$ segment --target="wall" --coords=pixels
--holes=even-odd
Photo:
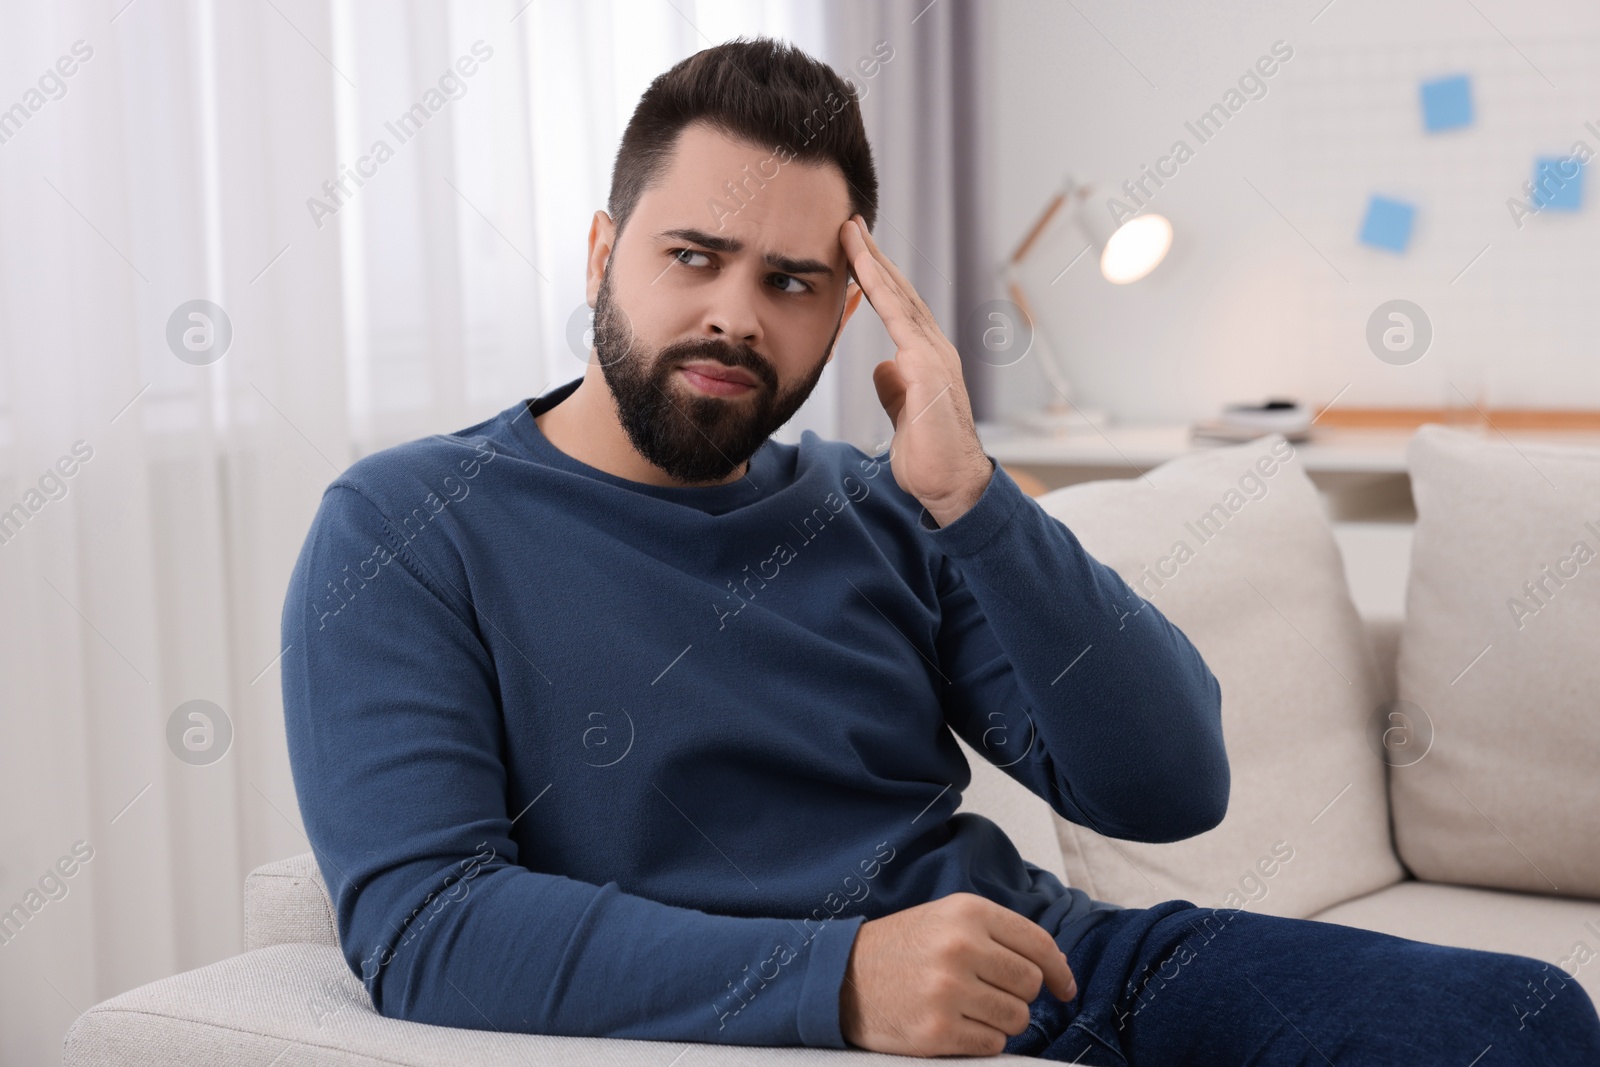
[[[1470,395],[1498,406],[1600,406],[1600,362],[1594,359],[1600,227],[1592,176],[1583,213],[1542,215],[1517,228],[1505,205],[1531,174],[1534,155],[1564,154],[1578,136],[1600,151],[1586,120],[1600,127],[1600,10],[1571,1],[1517,5],[1505,0],[1374,2],[1116,4],[1108,0],[1011,0],[986,6],[988,65],[994,80],[988,173],[998,249],[1013,247],[1066,173],[1121,184],[1184,138],[1195,152],[1148,204],[1172,220],[1177,234],[1168,261],[1141,283],[1118,287],[1103,281],[1088,255],[1052,284],[1085,240],[1061,225],[1038,247],[1026,277],[1042,327],[1059,352],[1080,398],[1126,421],[1181,420],[1212,412],[1222,403],[1284,393],[1318,405],[1438,405]],[[1397,296],[1414,300],[1430,314],[1436,335],[1428,355],[1408,367],[1378,361],[1365,344],[1366,321],[1378,304]],[[1462,69],[1473,73],[1477,123],[1469,130],[1429,136],[1420,131],[1417,83]],[[1202,145],[1183,126],[1223,96],[1249,66],[1281,39],[1295,54],[1213,139]],[[1368,191],[1401,196],[1422,204],[1411,247],[1403,258],[1356,242]],[[1053,396],[1032,354],[1014,366],[992,371],[989,417],[1011,415]]]

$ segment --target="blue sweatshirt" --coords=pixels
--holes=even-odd
[[[558,1035],[843,1048],[838,1005],[849,953],[862,923],[960,891],[980,894],[1041,924],[1066,948],[1111,908],[1024,859],[992,820],[958,809],[971,772],[952,731],[1070,821],[1128,841],[1170,842],[1216,827],[1226,811],[1230,780],[1220,723],[1220,686],[1189,639],[997,468],[977,505],[942,529],[895,482],[888,461],[807,431],[798,445],[766,441],[743,479],[716,487],[653,487],[608,474],[564,454],[542,435],[533,417],[572,393],[576,380],[461,431],[413,441],[361,458],[326,489],[291,578],[282,619],[282,677],[289,753],[304,826],[333,899],[342,951],[382,1015],[441,1025]]]

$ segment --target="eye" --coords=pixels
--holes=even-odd
[[[685,266],[693,267],[707,265],[690,262],[686,257],[691,257],[698,256],[704,258],[708,258],[706,253],[692,249],[674,249],[671,253],[676,261]]]
[[[779,273],[771,275],[770,278],[778,280],[780,289],[787,293],[801,293],[810,290],[809,285],[793,275]],[[783,282],[793,282],[797,288],[785,288]]]

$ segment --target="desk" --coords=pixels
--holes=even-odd
[[[980,423],[977,428],[987,451],[1010,471],[1021,469],[1052,488],[1106,478],[1128,478],[1195,450],[1228,446],[1229,442],[1190,441],[1188,424],[1123,424],[1047,437],[1004,424]],[[1377,429],[1313,429],[1311,439],[1294,445],[1298,462],[1324,495],[1331,521],[1386,521],[1410,523],[1416,520],[1403,453],[1413,430]]]

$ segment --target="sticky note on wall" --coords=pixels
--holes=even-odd
[[[1581,208],[1583,165],[1574,157],[1541,157],[1536,160],[1533,199],[1541,210],[1576,211]]]
[[[1421,99],[1425,129],[1429,132],[1436,132],[1472,125],[1474,115],[1470,76],[1458,75],[1446,78],[1425,82],[1421,86]]]
[[[1412,205],[1396,200],[1373,196],[1369,201],[1366,215],[1358,238],[1364,244],[1397,252],[1404,252],[1410,240],[1416,210]]]

